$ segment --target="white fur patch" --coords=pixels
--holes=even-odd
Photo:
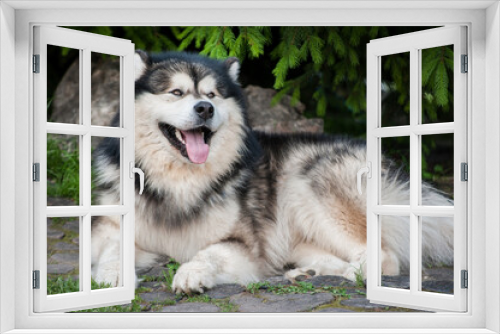
[[[134,54],[135,75],[135,80],[137,80],[143,75],[146,70],[147,66],[144,62],[140,55],[137,53]]]
[[[237,83],[238,83],[239,76],[240,70],[240,64],[238,61],[234,61],[229,67],[228,71],[229,75],[234,82]]]

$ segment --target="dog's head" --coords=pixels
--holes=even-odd
[[[176,52],[150,55],[138,50],[135,55],[136,79],[136,143],[139,147],[136,151],[140,157],[141,146],[152,154],[158,154],[163,150],[167,161],[185,164],[204,164],[215,159],[219,160],[228,154],[236,154],[235,150],[240,141],[243,129],[246,125],[244,98],[238,82],[240,63],[236,58],[229,58],[223,62],[192,54]]]

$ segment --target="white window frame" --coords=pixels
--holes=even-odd
[[[39,55],[39,72],[33,74],[34,94],[33,99],[34,107],[34,162],[39,164],[39,181],[34,183],[33,190],[34,269],[39,271],[39,288],[34,290],[34,312],[65,311],[86,309],[113,304],[117,305],[129,303],[135,296],[135,253],[135,175],[131,170],[135,164],[134,115],[134,45],[128,40],[121,39],[57,27],[43,26],[34,26],[34,54]],[[79,217],[79,292],[51,295],[47,295],[47,217]],[[72,48],[79,51],[79,124],[47,122],[47,76],[48,68],[47,45]],[[79,185],[80,203],[76,206],[47,206],[47,134],[58,134],[71,135],[79,139]],[[91,290],[91,216],[110,216],[119,215],[121,224],[120,235],[121,256],[120,254],[122,285],[117,287],[95,290]],[[117,56],[120,64],[120,94],[119,98],[120,124],[116,127],[91,125],[91,52]],[[120,185],[121,197],[119,205],[91,205],[91,141],[93,137],[112,137],[120,139]]]
[[[466,228],[467,202],[467,182],[461,180],[460,163],[467,163],[467,138],[466,125],[467,103],[467,73],[461,73],[461,56],[467,54],[466,27],[457,25],[432,29],[373,40],[367,46],[367,164],[370,168],[372,177],[367,179],[367,297],[371,302],[390,305],[398,305],[427,310],[443,310],[463,312],[467,309],[467,290],[461,287],[461,270],[467,270]],[[454,293],[450,295],[421,291],[422,263],[421,244],[422,236],[421,217],[449,217],[453,218],[454,272]],[[454,104],[454,121],[445,123],[423,123],[421,82],[422,50],[452,44],[454,52]],[[421,204],[422,198],[422,149],[421,136],[437,134],[453,134],[454,198],[454,206],[425,206]],[[410,236],[409,241],[410,268],[409,273],[410,289],[400,289],[382,286],[381,277],[381,227],[383,216],[404,216],[408,218]],[[382,57],[409,52],[409,70],[410,76],[409,89],[410,101],[409,124],[398,126],[385,126],[381,123],[383,110],[381,98],[382,70]],[[381,187],[382,138],[393,138],[401,136],[406,137],[410,140],[409,154],[410,172],[410,196],[408,205],[384,205],[381,201],[382,196]]]
[[[0,79],[0,213],[1,217],[0,280],[0,331],[16,333],[32,333],[44,328],[51,332],[78,332],[74,328],[86,329],[91,333],[117,332],[140,333],[149,328],[168,333],[198,333],[210,329],[212,333],[236,332],[235,328],[254,328],[252,332],[297,333],[311,332],[348,333],[500,333],[499,247],[500,243],[500,174],[497,169],[500,164],[500,115],[500,12],[497,1],[438,1],[418,1],[300,1],[232,2],[200,1],[196,2],[102,1],[55,2],[47,1],[3,1],[0,5],[0,64],[2,72]],[[423,25],[463,24],[469,27],[470,58],[468,131],[471,135],[468,144],[470,156],[469,183],[469,254],[470,285],[468,291],[469,308],[467,313],[405,314],[200,314],[34,314],[31,285],[32,262],[28,261],[32,243],[32,204],[30,198],[32,184],[30,180],[33,132],[32,111],[28,97],[32,95],[30,75],[32,30],[34,24],[75,25],[274,25]]]

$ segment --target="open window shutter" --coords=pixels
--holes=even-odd
[[[467,266],[467,227],[467,183],[461,176],[462,164],[467,163],[466,130],[467,86],[467,65],[466,28],[457,26],[433,29],[370,41],[367,48],[367,160],[372,169],[367,185],[367,232],[368,236],[367,285],[367,296],[370,301],[375,303],[428,310],[466,311],[467,290],[464,285]],[[448,61],[448,66],[453,67],[453,78],[449,81],[453,88],[453,122],[423,122],[422,99],[422,50],[445,46],[453,51],[452,62]],[[423,135],[440,135],[453,134],[453,175],[454,197],[451,206],[422,205],[422,139]],[[422,232],[422,223],[429,220],[439,221],[446,218],[453,220],[453,233],[449,236],[453,241],[453,294],[431,292],[422,285],[423,256],[422,241],[426,236]],[[409,124],[400,126],[383,126],[382,119],[383,106],[382,102],[383,92],[387,85],[382,79],[382,57],[401,53],[409,53],[410,100]],[[387,205],[383,203],[381,182],[382,166],[382,139],[404,137],[409,142],[410,196],[408,205]],[[392,219],[408,226],[410,236],[407,248],[409,255],[409,288],[396,288],[384,283],[384,274],[381,264],[383,260],[382,224],[385,219]]]
[[[34,92],[34,161],[34,212],[34,267],[33,276],[34,312],[66,311],[129,303],[134,297],[135,282],[134,263],[134,180],[129,173],[134,161],[134,45],[130,41],[56,27],[40,26],[34,28],[33,88]],[[73,49],[78,52],[79,70],[79,95],[78,121],[74,124],[49,122],[47,118],[47,109],[50,102],[47,96],[48,72],[48,46]],[[80,199],[76,204],[51,206],[47,202],[47,136],[64,136],[75,138],[78,158],[79,188]],[[118,236],[121,244],[120,255],[121,283],[116,287],[93,289],[91,282],[91,220],[93,216],[110,216],[119,217],[121,228]],[[91,57],[93,53],[113,56],[119,59],[120,72],[119,95],[120,123],[117,127],[94,125],[91,120]],[[54,255],[47,252],[48,236],[48,221],[64,221],[70,217],[77,223],[75,242],[78,246],[78,272],[74,279],[73,290],[61,292],[48,290],[48,258]],[[92,205],[91,139],[98,137],[119,138],[121,150],[119,156],[120,163],[121,195],[118,205]]]

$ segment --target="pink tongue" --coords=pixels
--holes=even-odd
[[[207,159],[209,152],[209,146],[204,141],[203,135],[202,135],[201,131],[181,131],[184,140],[186,144],[186,148],[187,152],[189,158],[193,163],[200,164],[204,163]]]

